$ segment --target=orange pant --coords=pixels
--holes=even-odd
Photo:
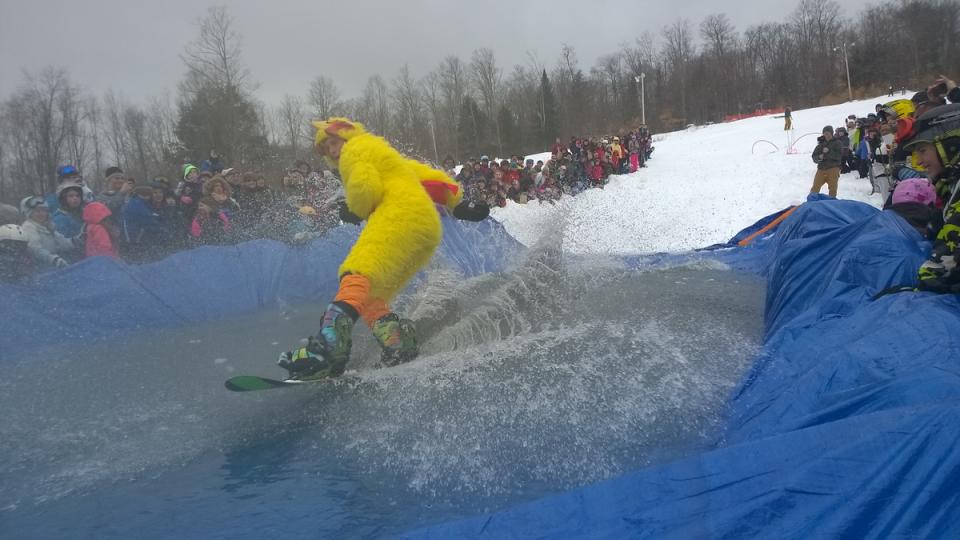
[[[828,191],[830,196],[836,198],[838,186],[838,180],[840,173],[840,168],[838,167],[828,169],[818,170],[815,176],[813,184],[810,193],[819,193],[825,182],[828,186]]]
[[[368,326],[372,328],[376,321],[391,311],[384,300],[370,297],[370,282],[368,278],[357,274],[349,274],[342,277],[339,289],[334,301],[347,303],[356,310]]]

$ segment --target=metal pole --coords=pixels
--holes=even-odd
[[[641,97],[642,119],[642,124],[644,125],[646,124],[645,117],[645,87],[644,83],[645,79],[645,73],[641,73],[640,79],[641,85]]]
[[[435,155],[435,163],[440,164],[439,156],[438,152],[437,145],[433,120],[431,119],[429,123]]]
[[[847,51],[847,45],[845,42],[843,45],[843,50],[846,72],[847,81],[848,87],[848,95],[849,101],[853,101],[849,65]]]

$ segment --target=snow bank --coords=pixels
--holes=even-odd
[[[797,153],[789,154],[782,119],[766,116],[656,135],[654,156],[646,168],[632,174],[612,177],[605,189],[588,191],[575,197],[565,197],[555,205],[534,203],[523,205],[508,203],[508,207],[495,209],[492,214],[520,243],[530,246],[546,235],[562,235],[566,252],[594,254],[630,254],[684,251],[725,241],[760,218],[785,207],[802,203],[810,189],[816,166],[809,158],[823,125],[839,126],[849,114],[865,115],[889,98],[880,98],[792,112]],[[870,182],[853,172],[840,176],[838,198],[860,201],[878,207],[883,203],[879,195],[871,195]],[[537,154],[534,159],[543,159],[543,154]]]

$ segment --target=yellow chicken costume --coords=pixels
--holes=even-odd
[[[325,314],[321,330],[304,349],[282,355],[280,364],[290,370],[293,378],[314,378],[340,375],[348,359],[351,329],[356,318],[363,318],[383,348],[383,363],[391,365],[412,359],[418,353],[412,322],[401,319],[391,312],[388,304],[419,270],[428,263],[441,240],[442,233],[440,217],[435,204],[453,211],[460,205],[463,195],[461,186],[443,172],[403,156],[383,138],[367,132],[362,124],[342,117],[313,122],[316,148],[330,165],[339,169],[343,184],[346,205],[350,212],[368,222],[339,269],[340,285],[337,295]]]

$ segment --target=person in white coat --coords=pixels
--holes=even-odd
[[[50,217],[49,208],[43,197],[32,196],[21,200],[20,209],[25,219],[21,227],[24,236],[28,243],[28,250],[33,257],[41,267],[52,268],[62,268],[68,265],[68,260],[76,256],[77,251],[72,241],[56,231]]]

